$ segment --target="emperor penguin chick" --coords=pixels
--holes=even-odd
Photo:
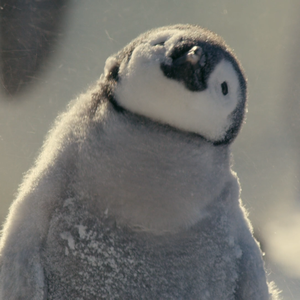
[[[79,97],[57,121],[50,133],[34,166],[27,175],[11,208],[3,230],[0,246],[0,299],[147,299],[258,300],[277,299],[267,282],[260,249],[252,234],[252,230],[240,200],[240,189],[237,175],[231,170],[230,145],[237,135],[243,122],[246,108],[246,80],[240,64],[231,50],[219,36],[198,26],[176,25],[152,30],[138,37],[118,53],[107,59],[104,73],[95,87]]]

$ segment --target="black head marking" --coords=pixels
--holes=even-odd
[[[120,66],[121,65],[117,64],[113,66],[109,72],[108,77],[109,80],[115,80],[117,83],[119,80],[119,70]]]
[[[222,58],[222,51],[218,47],[207,44],[200,40],[181,40],[174,48],[170,56],[172,60],[172,64],[164,63],[161,64],[161,69],[166,77],[182,82],[186,88],[192,91],[204,91],[207,87],[207,81],[210,74]]]

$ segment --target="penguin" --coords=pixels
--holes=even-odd
[[[179,299],[274,300],[278,297],[273,283],[268,283],[259,243],[254,239],[251,225],[240,198],[240,186],[238,178],[232,168],[230,146],[239,133],[245,117],[247,96],[247,82],[242,66],[233,52],[220,36],[197,25],[184,25],[180,24],[153,29],[139,36],[117,53],[107,59],[103,73],[96,84],[70,104],[66,112],[59,116],[49,134],[33,167],[26,175],[4,225],[0,245],[0,299]]]

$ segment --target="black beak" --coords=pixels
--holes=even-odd
[[[173,63],[175,65],[180,65],[184,63],[189,62],[193,65],[196,65],[198,62],[202,68],[205,64],[206,59],[202,49],[200,46],[195,46],[190,49],[190,50],[180,57],[174,60]]]
[[[208,76],[208,71],[206,67],[206,56],[205,52],[201,46],[197,45],[184,45],[180,44],[177,48],[175,45],[173,53],[169,56],[173,59],[171,64],[161,63],[161,69],[166,77],[172,79],[176,80],[184,84],[186,88],[192,91],[202,91],[207,88],[207,84],[206,80]]]

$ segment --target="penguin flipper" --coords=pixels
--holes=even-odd
[[[7,256],[1,261],[0,272],[0,300],[13,300],[17,299],[32,300],[43,300],[47,299],[44,276],[44,271],[37,253],[33,253],[34,249],[25,249],[16,255],[14,254]]]
[[[248,220],[246,210],[241,206],[243,219],[240,220],[239,237],[239,246],[241,250],[241,256],[239,260],[238,271],[238,279],[235,294],[235,300],[280,300],[277,297],[277,291],[275,291],[267,281],[262,254],[258,243],[255,239],[252,232],[252,228]]]
[[[18,299],[27,300],[43,300],[47,298],[46,291],[46,282],[44,274],[42,253],[43,247],[43,242],[47,235],[52,210],[55,205],[54,202],[59,199],[58,187],[55,185],[55,181],[44,178],[40,178],[39,183],[31,188],[28,192],[22,193],[11,206],[9,215],[3,229],[0,246],[0,300],[14,300]],[[31,181],[29,179],[28,187]]]
[[[259,251],[255,251],[258,247],[252,247],[248,245],[244,245],[242,248],[242,256],[239,263],[239,274],[235,296],[236,300],[269,300],[273,299],[269,297],[268,289],[266,283],[266,277],[262,260]]]

